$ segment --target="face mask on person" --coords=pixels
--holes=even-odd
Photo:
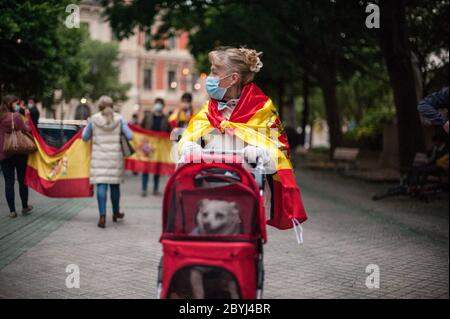
[[[27,105],[28,109],[30,109],[34,107],[33,103],[28,103]]]
[[[233,74],[230,74],[226,76],[221,78],[213,76],[207,76],[205,84],[206,90],[209,96],[214,99],[218,100],[222,100],[227,91],[227,89],[231,86],[224,88],[220,87],[219,85],[220,81],[232,75]]]
[[[19,112],[20,110],[21,109],[19,104],[15,104],[14,106],[14,110],[15,112]]]
[[[163,108],[163,105],[160,103],[155,103],[153,108],[154,112],[161,112]]]

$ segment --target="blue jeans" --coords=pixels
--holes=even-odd
[[[146,192],[148,188],[149,174],[147,173],[143,173],[142,176],[142,191],[145,192]],[[159,187],[159,183],[160,175],[154,175],[153,182],[153,192],[157,192]]]
[[[100,216],[106,216],[107,196],[108,185],[110,186],[111,194],[111,200],[113,209],[113,213],[115,214],[120,212],[119,208],[120,196],[120,184],[97,184],[97,198]]]

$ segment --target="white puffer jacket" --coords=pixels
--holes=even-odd
[[[90,172],[90,180],[91,184],[98,184],[102,183],[109,184],[120,184],[123,180],[123,156],[120,143],[121,127],[121,122],[122,116],[115,112],[112,123],[108,124],[105,117],[100,112],[92,116],[92,154]]]

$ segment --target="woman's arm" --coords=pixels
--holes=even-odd
[[[124,119],[121,119],[121,128],[122,132],[126,137],[128,140],[132,140],[133,138],[133,133]]]
[[[26,132],[31,133],[31,129],[29,125],[23,120],[21,115],[19,114],[21,113],[13,113],[13,117],[15,128],[23,132]]]
[[[88,123],[87,125],[84,129],[82,134],[82,138],[84,141],[88,141],[92,136],[92,123],[90,119],[88,119]]]

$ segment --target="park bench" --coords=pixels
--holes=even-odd
[[[347,172],[348,172],[350,168],[355,166],[357,163],[357,158],[359,154],[360,150],[358,148],[354,148],[336,147],[333,153],[333,160],[335,164],[335,169],[337,169],[343,166],[346,173]]]

